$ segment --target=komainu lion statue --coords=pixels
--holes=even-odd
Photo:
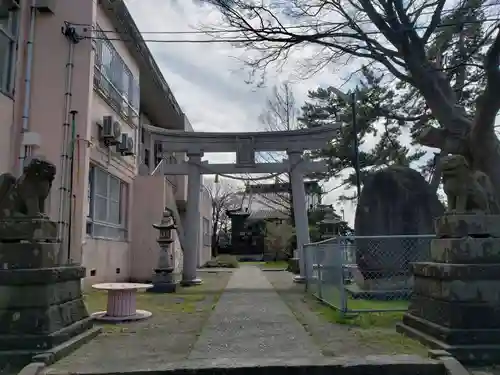
[[[11,173],[5,173],[0,176],[0,219],[4,219],[12,217],[47,218],[45,211],[45,202],[49,194],[56,172],[56,167],[51,163],[39,158],[32,158],[24,168],[21,176],[18,180]]]
[[[491,182],[488,176],[482,172],[477,170],[472,170],[464,156],[460,155],[446,155],[441,160],[443,187],[444,191],[447,196],[448,212],[458,213],[473,212],[479,213],[496,214],[500,214],[500,208]]]

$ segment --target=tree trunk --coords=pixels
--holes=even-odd
[[[218,255],[218,245],[219,247],[218,240],[217,232],[218,228],[218,224],[217,221],[214,221],[213,223],[212,232],[211,247],[212,257],[217,257]]]
[[[440,149],[443,154],[460,154],[465,156],[473,168],[481,171],[488,175],[491,181],[497,197],[500,198],[500,144],[494,130],[495,118],[500,108],[500,71],[498,67],[500,63],[500,31],[486,54],[484,65],[487,78],[487,83],[485,89],[478,99],[474,119],[469,118],[462,107],[458,105],[457,95],[446,76],[437,65],[429,62],[425,56],[418,48],[412,49],[411,45],[403,46],[405,61],[415,86],[422,94],[433,115],[440,124],[443,129],[429,128],[419,136],[419,142],[423,145]]]

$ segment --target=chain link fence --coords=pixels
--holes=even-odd
[[[406,311],[408,307],[408,302],[412,292],[413,281],[410,268],[412,262],[428,260],[430,253],[430,243],[435,234],[425,235],[361,236],[340,236],[319,242],[308,244],[304,247],[306,286],[307,291],[344,314],[370,312],[385,312]]]

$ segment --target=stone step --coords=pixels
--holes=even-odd
[[[241,358],[237,359],[220,357],[216,359],[205,359],[189,360],[176,363],[165,363],[161,367],[149,370],[152,374],[161,375],[272,375],[329,375],[333,374],[340,375],[367,375],[371,374],[398,375],[463,375],[448,372],[443,362],[434,360],[426,359],[413,355],[378,355],[366,357],[320,358],[301,357],[291,358]],[[79,371],[71,371],[73,375],[103,375],[106,373]],[[45,373],[49,375],[71,375],[67,372],[50,369]],[[127,375],[142,375],[147,374],[148,370],[140,370],[138,371],[126,371]]]
[[[402,323],[397,323],[396,330],[400,333],[417,340],[423,344],[433,349],[442,350],[447,352],[462,364],[466,365],[470,364],[479,365],[488,365],[500,363],[500,345],[449,345],[419,330]]]
[[[430,260],[434,262],[443,263],[471,264],[500,263],[500,238],[496,238],[488,237],[484,238],[462,237],[460,238],[439,238],[431,240],[430,253]]]
[[[500,306],[483,303],[476,303],[449,301],[445,301],[432,298],[425,296],[413,294],[411,302],[407,312],[413,315],[424,318],[429,321],[446,327],[458,329],[500,329]]]
[[[464,345],[469,344],[480,345],[493,345],[500,344],[500,329],[455,329],[442,326],[431,322],[423,318],[408,313],[403,316],[403,324],[413,328],[447,344],[452,345]]]
[[[435,219],[435,230],[437,238],[455,238],[478,237],[487,237],[500,238],[500,215],[490,215],[482,214],[466,213],[464,214],[454,214],[444,215]]]
[[[482,303],[500,307],[500,280],[471,280],[467,281],[459,280],[442,280],[425,277],[415,276],[414,278],[413,293],[435,299],[452,302],[459,302]]]

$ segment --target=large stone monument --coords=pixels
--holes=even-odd
[[[435,220],[436,239],[432,240],[430,261],[413,263],[412,268],[414,279],[414,292],[410,306],[401,323],[397,327],[398,331],[417,339],[434,349],[445,350],[462,362],[471,363],[498,363],[500,359],[500,222],[499,207],[488,177],[484,173],[470,169],[464,157],[457,155],[452,155],[444,158],[442,162],[443,186],[448,198],[448,212]]]
[[[97,334],[100,330],[93,327],[92,321],[89,317],[82,297],[81,280],[85,275],[85,268],[78,266],[58,265],[58,249],[56,224],[44,213],[44,204],[49,194],[56,170],[54,165],[42,159],[34,158],[28,163],[19,179],[7,173],[0,176],[0,368],[23,366],[33,360],[49,363]]]
[[[429,250],[429,240],[415,238],[410,235],[433,234],[433,219],[443,214],[444,208],[422,175],[417,171],[407,167],[399,166],[392,166],[375,172],[368,177],[361,192],[355,215],[355,236],[388,236],[384,238],[355,238],[357,270],[353,270],[355,274],[356,284],[361,290],[370,291],[394,291],[411,289],[411,279],[409,263],[427,259]]]

